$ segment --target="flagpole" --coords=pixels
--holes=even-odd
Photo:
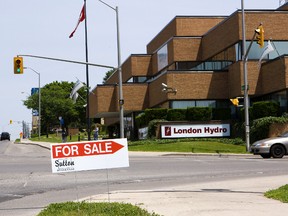
[[[89,106],[90,108],[89,91],[90,90],[89,83],[89,67],[90,66],[86,65],[86,79],[87,91],[86,89],[87,95],[87,105],[86,109],[87,125],[88,140],[90,141],[91,139],[91,134],[90,127],[91,129],[90,116],[90,111]],[[86,62],[89,62],[88,57],[88,44],[87,27],[87,19],[86,4],[86,0],[84,0],[85,22],[85,48]]]

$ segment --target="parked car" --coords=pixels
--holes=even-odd
[[[286,132],[281,135],[277,137],[273,137],[261,140],[255,142],[251,145],[250,152],[254,154],[255,155],[260,155],[264,158],[270,158],[271,156],[274,158],[282,158],[283,156],[288,154],[288,132]]]
[[[1,135],[0,141],[5,140],[9,140],[10,142],[10,134],[7,132],[2,132]]]

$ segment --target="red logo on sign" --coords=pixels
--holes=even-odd
[[[109,154],[113,154],[123,148],[124,146],[120,144],[113,141],[98,141],[100,142],[75,143],[71,143],[62,145],[52,145],[52,154],[54,159],[57,158],[77,157],[86,156],[100,155]]]
[[[165,129],[165,136],[171,136],[171,127],[165,127],[164,131]]]

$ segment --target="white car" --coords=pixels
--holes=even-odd
[[[277,137],[273,137],[261,140],[255,142],[251,145],[250,152],[254,154],[255,155],[260,155],[264,158],[270,158],[271,156],[274,158],[282,158],[283,156],[288,154],[288,132],[285,132],[285,133]]]

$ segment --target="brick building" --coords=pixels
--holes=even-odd
[[[122,64],[124,109],[125,117],[125,132],[133,129],[135,116],[147,108],[182,108],[198,106],[205,107],[231,107],[231,113],[235,109],[229,99],[243,96],[242,88],[244,81],[242,55],[242,14],[239,9],[229,16],[177,16],[155,36],[147,46],[147,54],[133,54]],[[279,102],[283,112],[287,112],[288,72],[286,68],[288,61],[288,2],[278,9],[272,10],[245,10],[246,29],[246,48],[250,44],[256,28],[262,23],[265,30],[265,47],[269,38],[276,50],[268,54],[262,61],[261,67],[259,67],[259,59],[264,50],[254,41],[249,53],[247,66],[248,72],[249,98],[250,102],[265,100],[274,100]],[[97,85],[90,96],[90,118],[105,118],[105,125],[113,125],[119,123],[118,88],[118,73],[116,72],[102,85]],[[168,91],[163,91],[163,83],[169,86]]]

